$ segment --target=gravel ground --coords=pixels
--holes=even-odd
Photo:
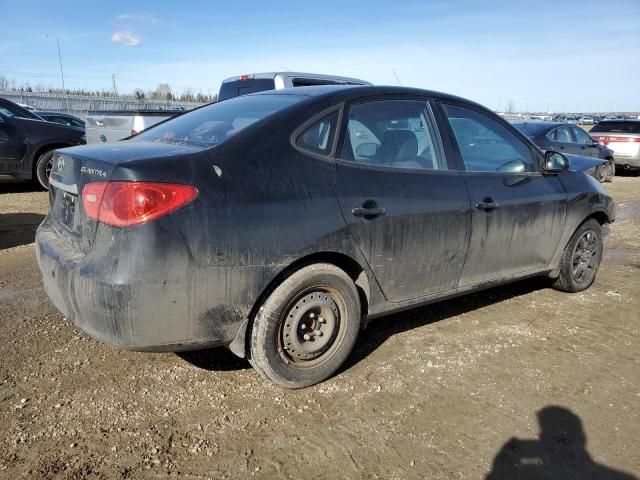
[[[617,177],[607,186],[618,202],[618,218],[606,240],[606,252],[596,283],[584,293],[571,295],[552,290],[544,280],[530,280],[377,320],[363,333],[347,365],[337,376],[315,387],[293,392],[281,390],[261,380],[246,363],[222,348],[180,355],[116,351],[91,339],[68,323],[50,304],[43,290],[34,254],[33,232],[47,209],[47,195],[18,184],[0,183],[0,478],[118,479],[123,478],[419,478],[446,479],[499,478],[622,478],[614,470],[640,475],[640,178]]]

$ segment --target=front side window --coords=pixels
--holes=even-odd
[[[412,169],[424,169],[433,170],[446,169],[446,164],[433,118],[427,101],[413,100],[387,100],[385,101],[374,101],[355,105],[350,108],[342,154],[344,159],[370,165]]]
[[[338,112],[334,111],[304,130],[298,137],[296,141],[296,145],[313,153],[321,155],[328,155],[331,151],[337,126],[338,116]]]
[[[583,145],[589,145],[593,143],[592,139],[590,137],[585,131],[578,127],[572,127],[573,132],[577,143]]]
[[[186,113],[150,128],[130,139],[129,141],[141,141],[191,145],[208,147],[220,144],[248,126],[273,114],[303,100],[308,97],[294,95],[254,95],[239,97],[220,102]]]
[[[493,119],[481,113],[462,107],[451,105],[443,105],[446,114],[459,147],[466,170],[474,172],[505,172],[518,173],[535,171],[535,166],[532,154],[528,146],[509,130]]]

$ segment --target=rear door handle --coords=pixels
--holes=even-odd
[[[499,207],[499,205],[497,202],[489,201],[481,201],[483,202],[479,202],[475,203],[475,208],[478,209],[487,211],[495,209]]]
[[[352,215],[358,217],[363,217],[366,219],[372,219],[386,214],[386,210],[384,208],[375,206],[377,207],[366,208],[364,207],[356,207],[352,209]]]

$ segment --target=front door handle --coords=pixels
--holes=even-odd
[[[366,207],[364,206],[360,207],[356,207],[352,209],[352,215],[356,217],[363,217],[366,219],[372,219],[386,214],[386,210],[384,208],[376,206]]]
[[[561,145],[558,147],[562,150],[564,150],[566,147],[562,145]]]
[[[485,199],[484,201],[475,203],[475,208],[480,210],[489,211],[495,209],[499,207],[499,203],[493,201],[489,199]]]

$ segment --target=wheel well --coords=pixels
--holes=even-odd
[[[250,340],[253,321],[260,307],[271,293],[289,276],[296,271],[309,265],[320,263],[326,263],[334,265],[344,271],[354,282],[360,298],[362,316],[367,316],[370,294],[368,280],[362,266],[356,261],[347,255],[337,252],[317,252],[301,258],[297,260],[282,270],[267,286],[258,297],[248,317],[248,323],[244,332],[238,332],[238,335],[244,335],[244,356],[250,352]],[[364,274],[364,282],[359,281]],[[233,348],[234,353],[239,354]]]
[[[55,143],[53,144],[48,144],[40,147],[35,153],[32,158],[32,163],[31,167],[32,173],[35,179],[35,171],[37,164],[37,162],[41,155],[46,152],[60,148],[64,148],[69,147],[74,145],[66,143]]]
[[[603,212],[599,211],[600,212],[595,212],[591,214],[587,217],[584,220],[581,224],[591,219],[594,219],[598,221],[600,225],[603,225],[607,223],[610,223],[610,220],[607,214]]]

